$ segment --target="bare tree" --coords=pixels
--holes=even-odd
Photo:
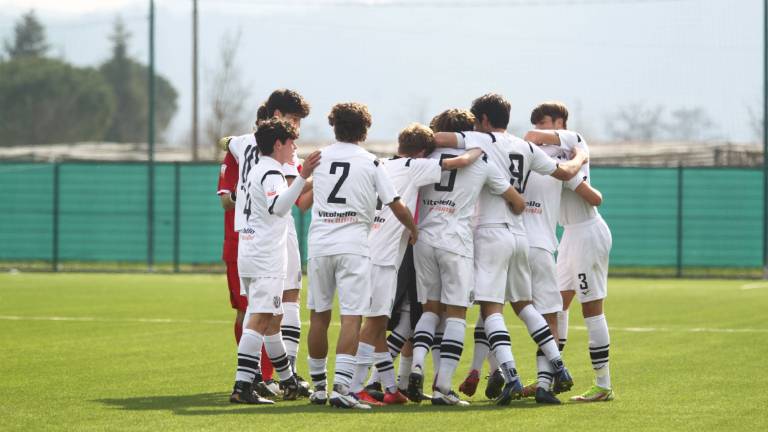
[[[228,33],[223,36],[220,45],[220,55],[214,71],[208,73],[212,76],[207,93],[210,112],[205,124],[205,135],[209,143],[213,146],[216,160],[220,157],[217,141],[223,136],[240,133],[247,128],[252,119],[248,116],[250,104],[250,87],[243,82],[236,59],[242,33],[239,29],[236,33]]]
[[[755,142],[762,143],[763,139],[763,123],[762,110],[758,107],[747,106],[748,117],[750,130],[752,131]]]
[[[618,109],[609,122],[608,130],[612,138],[623,141],[639,140],[644,141],[653,141],[659,138],[665,132],[665,125],[663,119],[664,110],[662,106],[658,105],[654,107],[647,107],[641,103],[634,103]]]
[[[703,108],[699,107],[693,108],[679,108],[671,112],[671,121],[666,125],[667,133],[667,138],[675,140],[690,140],[694,141],[701,140],[705,140],[714,138],[716,125]]]

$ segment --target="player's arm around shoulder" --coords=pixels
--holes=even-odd
[[[441,168],[444,170],[450,170],[464,168],[476,162],[484,153],[482,149],[478,148],[472,148],[463,154],[459,156],[452,158],[442,159],[440,162]]]
[[[572,152],[573,156],[571,160],[561,164],[558,164],[556,170],[551,173],[551,176],[559,180],[568,181],[578,174],[582,166],[588,162],[588,156],[586,152],[579,148],[574,148]],[[549,157],[545,153],[544,157]],[[541,151],[538,147],[537,150]]]

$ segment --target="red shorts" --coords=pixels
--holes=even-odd
[[[229,289],[231,307],[239,311],[246,311],[248,303],[247,302],[247,297],[240,295],[240,279],[237,265],[237,261],[226,261],[228,289]]]

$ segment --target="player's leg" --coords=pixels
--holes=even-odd
[[[469,372],[466,378],[459,386],[459,391],[469,396],[474,396],[479,382],[483,364],[488,356],[490,350],[490,346],[487,339],[484,326],[484,320],[481,313],[479,313],[475,326],[473,334],[473,351],[472,364]]]
[[[576,271],[572,267],[572,263],[574,259],[573,255],[578,252],[570,249],[578,246],[570,246],[576,242],[571,241],[571,235],[564,234],[558,248],[558,255],[556,263],[556,271],[558,288],[560,291],[562,302],[562,309],[558,314],[558,346],[561,353],[564,349],[567,342],[569,326],[569,309],[576,294],[575,289],[577,285]]]
[[[531,273],[531,281],[533,304],[536,310],[541,313],[550,329],[554,340],[558,339],[557,326],[557,319],[558,311],[562,310],[562,299],[557,285],[554,255],[548,251],[540,248],[529,248],[529,262]],[[524,396],[535,396],[538,403],[561,403],[551,392],[551,386],[554,379],[554,368],[541,349],[537,349],[536,355],[537,373],[537,381],[524,389]]]
[[[466,405],[451,388],[452,381],[463,351],[466,327],[466,311],[470,303],[470,292],[474,284],[474,268],[473,259],[443,250],[437,250],[436,254],[441,272],[441,302],[445,307],[445,328],[441,346],[440,364],[432,400],[432,404],[443,405]]]
[[[556,392],[569,390],[573,384],[573,380],[564,365],[555,339],[543,316],[536,310],[532,303],[532,294],[528,253],[529,249],[527,239],[523,236],[515,236],[519,246],[511,264],[509,273],[510,281],[508,296],[513,309],[520,319],[524,322],[531,337],[554,369],[554,387]]]
[[[407,396],[408,383],[410,372],[412,365],[412,349],[413,345],[410,339],[403,345],[401,352],[398,368],[398,389]]]
[[[287,353],[294,373],[296,372],[296,359],[298,355],[301,333],[300,300],[300,291],[302,284],[301,257],[300,257],[298,241],[295,228],[289,227],[287,238],[287,273],[285,289],[283,293],[283,304],[284,314],[281,326],[281,329]],[[300,378],[297,373],[297,378],[300,382],[305,380]]]
[[[432,345],[435,332],[440,320],[441,307],[440,300],[440,286],[441,282],[440,273],[435,253],[436,249],[422,242],[417,242],[414,246],[414,262],[416,270],[418,301],[422,304],[423,312],[414,329],[413,342],[413,351],[411,371],[409,378],[408,396],[410,400],[420,402],[423,397],[423,379],[424,361],[427,353]]]
[[[314,390],[310,397],[311,402],[317,404],[325,404],[328,398],[327,385],[328,330],[331,319],[331,311],[333,303],[333,296],[335,291],[334,262],[331,257],[311,257],[308,262],[309,285],[307,305],[310,310],[310,325],[308,335],[308,359],[310,376]]]
[[[607,291],[608,258],[612,242],[610,232],[605,222],[600,218],[599,222],[584,229],[581,233],[577,232],[578,238],[584,240],[584,244],[589,245],[589,251],[585,251],[580,258],[584,261],[580,263],[582,270],[577,275],[579,285],[577,289],[577,295],[582,305],[582,311],[589,338],[589,349],[592,365],[595,375],[595,385],[585,393],[571,398],[571,400],[583,402],[609,401],[615,398],[611,383],[609,367],[609,357],[610,339],[608,327],[603,307]]]
[[[269,324],[264,337],[264,344],[269,357],[271,360],[280,379],[280,386],[283,391],[283,400],[295,400],[299,395],[299,386],[290,361],[286,351],[283,337],[281,331],[282,314],[273,314],[270,319]]]
[[[272,402],[258,396],[253,388],[253,383],[262,381],[259,364],[264,341],[264,334],[267,330],[270,317],[268,312],[264,312],[265,306],[263,301],[267,294],[261,285],[258,278],[243,278],[242,283],[249,297],[248,319],[245,323],[245,327],[238,346],[238,361],[233,392],[229,402],[236,403],[259,404]]]
[[[359,341],[359,335],[362,318],[370,309],[370,303],[371,291],[370,287],[371,269],[370,258],[364,256],[347,254],[333,256],[336,261],[336,268],[335,277],[338,290],[339,306],[341,318],[341,326],[337,343],[335,365],[333,390],[329,399],[331,405],[341,408],[347,408],[370,409],[369,405],[361,404],[356,397],[350,390],[356,367],[356,357]]]

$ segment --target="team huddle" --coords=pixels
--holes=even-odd
[[[475,395],[484,363],[490,364],[485,396],[502,406],[527,396],[543,404],[560,404],[557,394],[571,390],[574,382],[560,355],[567,341],[569,305],[578,296],[588,333],[595,385],[570,400],[582,402],[613,400],[608,364],[609,334],[604,312],[611,233],[597,210],[603,196],[589,184],[588,148],[583,136],[567,129],[568,111],[562,103],[542,103],[531,112],[532,129],[521,139],[507,132],[511,104],[500,94],[487,94],[474,100],[469,110],[449,109],[434,117],[429,125],[411,124],[399,133],[397,155],[381,160],[361,147],[372,121],[365,104],[337,103],[328,117],[337,141],[299,161],[295,146],[301,120],[309,115],[309,105],[296,91],[275,90],[259,109],[255,133],[221,139],[227,151],[219,182],[219,194],[225,210],[225,253],[232,306],[238,310],[235,328],[239,348],[232,403],[271,404],[279,392],[286,401],[305,395],[312,403],[359,409],[427,400],[436,405],[469,405],[451,387],[464,347],[467,308],[479,305],[479,317],[475,325],[472,365],[458,392]],[[308,240],[309,384],[295,370],[301,330],[300,310],[301,266],[297,236],[291,214],[292,206],[313,210]],[[502,313],[508,302],[537,345],[537,379],[525,387],[518,373],[509,334]],[[336,296],[340,315],[333,379],[327,377],[328,329]],[[424,392],[426,356],[431,350],[433,361],[431,395]],[[559,246],[556,234],[557,222],[565,228]],[[399,356],[399,371],[393,366]]]

